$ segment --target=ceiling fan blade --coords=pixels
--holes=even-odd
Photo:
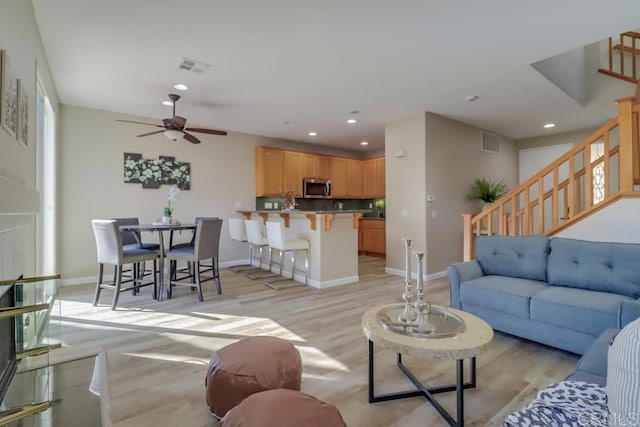
[[[209,134],[226,136],[228,133],[225,131],[217,130],[213,129],[199,128],[186,128],[184,129],[193,132],[204,133]]]
[[[123,122],[139,124],[148,125],[158,127],[164,127],[164,126],[156,124],[146,123],[142,122],[132,121],[126,120],[116,119],[116,121]]]
[[[164,130],[157,130],[159,131],[155,131],[139,135],[136,136],[138,137],[142,137],[147,136],[164,132]]]
[[[199,139],[192,135],[188,133],[184,132],[184,139],[194,144],[199,144],[201,141]]]

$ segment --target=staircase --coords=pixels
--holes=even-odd
[[[535,234],[554,235],[603,208],[623,198],[640,197],[640,191],[634,191],[634,185],[640,185],[640,82],[634,96],[617,100],[619,114],[569,151],[479,214],[464,214],[464,239],[463,254],[464,260],[474,259],[474,236],[483,235],[521,236]],[[633,55],[640,53],[635,47],[635,37],[631,49]],[[631,76],[636,76],[635,65]]]
[[[640,72],[638,68],[638,63],[640,59],[640,33],[631,31],[620,34],[617,44],[611,36],[608,40],[608,68],[601,68],[597,71],[604,74],[634,83],[639,82]]]

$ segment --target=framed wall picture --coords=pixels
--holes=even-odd
[[[28,146],[29,140],[29,95],[27,89],[23,83],[22,80],[18,79],[17,87],[18,99],[18,133],[17,138],[20,143],[26,147]]]
[[[0,89],[0,121],[3,127],[15,138],[17,134],[17,118],[18,114],[17,97],[17,80],[12,69],[10,60],[6,51],[2,50],[0,53],[0,68],[1,72]]]

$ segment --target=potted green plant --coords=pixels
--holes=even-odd
[[[378,211],[378,217],[380,218],[384,218],[385,214],[384,210],[385,206],[385,200],[383,199],[377,199],[374,204],[376,207]]]
[[[476,178],[471,186],[470,191],[467,195],[467,200],[480,200],[487,204],[492,203],[506,194],[509,190],[507,185],[501,180],[493,180],[482,177],[483,178]]]

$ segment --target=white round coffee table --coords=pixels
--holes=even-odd
[[[481,319],[469,313],[447,307],[432,305],[434,309],[450,314],[451,318],[463,323],[462,331],[453,336],[438,337],[438,334],[419,336],[415,334],[399,332],[397,328],[390,326],[391,322],[381,320],[387,312],[402,305],[397,303],[377,306],[366,311],[362,317],[362,329],[368,341],[369,377],[369,403],[421,396],[425,397],[451,426],[464,426],[464,389],[476,388],[476,356],[484,351],[495,335],[491,326]],[[374,394],[374,344],[380,345],[397,353],[397,366],[417,388],[416,390],[378,395]],[[435,359],[450,359],[456,361],[456,384],[426,387],[416,378],[402,362],[402,354]],[[453,418],[432,395],[456,390],[457,396],[457,420]],[[464,383],[464,359],[470,359],[470,380]]]

